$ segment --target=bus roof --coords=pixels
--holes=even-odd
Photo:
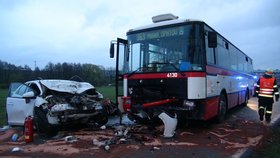
[[[168,20],[160,22],[157,22],[152,24],[139,27],[132,29],[131,29],[127,32],[130,32],[142,30],[149,29],[149,28],[153,28],[157,27],[170,25],[183,23],[190,22],[203,22],[204,24],[204,21],[192,19],[178,19],[174,20]]]

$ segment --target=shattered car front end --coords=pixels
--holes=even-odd
[[[101,126],[107,123],[108,119],[107,105],[103,98],[103,95],[96,90],[90,83],[67,80],[37,80],[33,81],[29,81],[19,86],[12,91],[7,99],[7,109],[8,117],[10,125],[14,123],[18,125],[23,124],[24,118],[29,115],[33,115],[35,126],[40,133],[45,133],[48,135],[55,135],[62,127],[80,125],[90,123],[94,123]],[[26,104],[26,108],[19,110],[20,106],[18,100],[24,99],[20,104]],[[16,118],[16,122],[12,119]],[[16,114],[15,111],[19,111]],[[24,115],[21,117],[18,115]]]
[[[46,113],[48,122],[53,125],[66,124],[75,122],[82,123],[86,123],[94,119],[94,116],[103,114],[104,110],[103,105],[101,101],[103,98],[102,94],[96,91],[94,87],[90,84],[71,81],[63,81],[42,81],[41,83],[45,93],[43,95],[36,98],[35,107],[41,107]]]

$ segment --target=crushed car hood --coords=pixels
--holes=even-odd
[[[74,94],[79,94],[90,89],[94,89],[94,86],[86,82],[80,82],[65,80],[42,80],[39,82],[48,88],[48,89],[60,92],[64,92]]]

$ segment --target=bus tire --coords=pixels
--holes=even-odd
[[[223,122],[226,118],[227,112],[227,100],[225,94],[221,94],[219,98],[218,110],[217,121],[219,123]]]
[[[245,100],[244,101],[241,105],[245,107],[246,106],[247,106],[249,98],[249,93],[247,89],[245,95]]]

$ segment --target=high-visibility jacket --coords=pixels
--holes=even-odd
[[[265,77],[261,76],[257,84],[257,91],[256,91],[260,97],[272,98],[275,96],[273,95],[278,95],[277,97],[279,97],[279,92],[278,89],[275,77]]]

